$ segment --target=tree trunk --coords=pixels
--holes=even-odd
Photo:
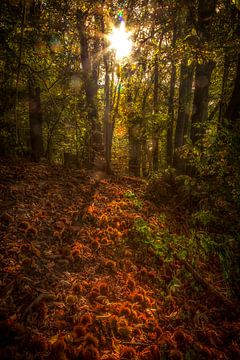
[[[43,121],[41,107],[40,92],[40,88],[35,86],[33,79],[29,79],[29,116],[30,128],[31,150],[31,157],[33,161],[39,162],[41,157],[43,154],[43,140],[42,125]]]
[[[190,107],[192,86],[193,74],[193,65],[188,66],[186,58],[182,62],[180,72],[179,97],[179,101],[178,114],[177,118],[175,135],[174,148],[174,155],[173,164],[176,169],[180,172],[184,172],[185,165],[184,160],[179,157],[178,151],[184,144],[184,139],[187,134],[188,125],[190,116]]]
[[[208,118],[208,112],[209,90],[212,71],[213,71],[215,64],[212,60],[208,61],[204,59],[202,64],[197,63],[196,67],[195,82],[195,87],[193,103],[193,110],[191,120],[191,133],[190,135],[193,145],[202,140],[204,133],[204,129],[205,123]],[[201,40],[200,46],[210,40],[211,33],[212,19],[215,13],[216,0],[203,0],[198,2],[198,19],[197,26],[198,34]]]
[[[141,148],[141,159],[142,175],[143,177],[147,177],[148,173],[147,168],[147,150],[148,152],[147,146],[146,133],[144,130],[144,133],[142,137]]]
[[[238,59],[237,66],[236,75],[233,92],[226,111],[225,116],[229,121],[230,123],[230,128],[234,129],[234,128],[239,130],[240,116],[240,54],[238,54]]]
[[[239,135],[240,121],[240,55],[238,51],[237,59],[236,74],[234,86],[232,94],[226,110],[225,117],[229,120],[230,124],[229,125],[231,129],[235,129],[237,131],[235,135]],[[240,9],[236,8],[235,10],[234,8],[234,13],[236,13],[237,21],[236,34],[239,39],[240,35]]]
[[[190,136],[193,144],[197,143],[199,141],[203,139],[204,129],[205,123],[208,118],[208,111],[209,91],[211,75],[215,65],[214,61],[209,61],[202,64],[196,64],[195,87],[193,103],[193,110],[191,120],[191,132]]]
[[[83,75],[84,85],[86,96],[88,118],[90,127],[89,148],[89,164],[91,168],[94,164],[94,160],[96,155],[100,153],[102,148],[102,138],[100,125],[98,120],[97,97],[98,86],[97,83],[95,67],[92,70],[91,64],[88,47],[88,42],[86,24],[85,25],[86,18],[86,14],[79,10],[78,10],[76,15],[77,19],[77,24],[79,35],[81,50],[81,59]]]
[[[159,151],[159,137],[158,124],[154,123],[153,129],[154,131],[152,138],[152,144],[153,150],[152,148],[152,153],[153,171],[158,171],[159,167],[159,157],[158,159]],[[154,73],[154,96],[153,100],[154,112],[155,117],[158,113],[159,109],[158,99],[159,101],[159,77],[158,58],[156,54],[155,58]]]
[[[107,56],[108,55],[104,56],[105,76],[105,84],[104,91],[105,99],[104,120],[104,147],[105,157],[106,169],[107,173],[111,173],[111,120],[111,112],[110,105],[111,107],[110,94],[110,86],[109,65],[109,60]]]
[[[146,122],[145,118],[146,116],[146,112],[147,98],[152,86],[152,84],[156,78],[156,73],[155,75],[156,68],[155,66],[154,71],[149,84],[142,96],[142,106],[141,110],[142,114],[142,124],[143,122],[142,129],[142,154],[141,158],[142,174],[145,177],[150,173],[153,171],[153,153],[152,149],[150,152],[149,147],[147,141],[147,135]],[[155,105],[156,105],[155,109],[157,109],[158,101],[158,95],[154,92],[154,97],[156,101]],[[158,163],[158,160],[155,160],[155,163]],[[153,140],[153,134],[152,136],[152,142]],[[154,84],[155,88],[156,84]],[[157,83],[158,85],[158,80]]]
[[[170,89],[168,103],[168,113],[167,134],[167,163],[168,165],[172,165],[173,157],[173,135],[174,115],[174,96],[175,92],[176,72],[176,68],[175,61],[172,57],[171,64],[171,72]],[[176,33],[176,23],[175,21],[173,32],[172,45],[173,49],[175,47],[177,34]]]

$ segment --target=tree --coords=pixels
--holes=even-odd
[[[89,136],[89,162],[90,166],[93,166],[96,154],[101,152],[102,148],[102,143],[101,128],[99,123],[97,103],[98,79],[98,74],[92,62],[92,65],[89,52],[89,39],[87,33],[86,21],[89,14],[87,10],[85,11],[78,9],[76,13],[77,25],[78,30],[79,34],[79,38],[81,49],[81,60],[83,72],[83,79],[87,105],[88,118],[91,130]],[[97,50],[95,46],[94,50],[94,54],[96,57]],[[93,58],[93,61],[96,61],[96,58]]]
[[[174,115],[174,97],[175,93],[176,71],[175,58],[172,56],[171,61],[171,71],[170,86],[168,102],[168,111],[167,132],[167,164],[171,166],[172,165],[173,157],[173,137]],[[176,44],[177,35],[176,20],[174,17],[173,24],[172,45],[173,52]],[[173,17],[176,16],[176,12],[174,10],[173,13]]]
[[[153,97],[153,106],[154,116],[158,115],[159,109],[159,70],[158,57],[156,54],[154,61],[154,87],[153,92],[154,90]],[[158,171],[159,167],[159,136],[158,125],[157,123],[154,127],[154,131],[152,139],[152,144],[153,148],[152,153],[153,171]]]
[[[179,94],[178,115],[177,115],[175,135],[174,148],[174,153],[173,164],[176,169],[180,172],[184,172],[185,167],[185,163],[178,152],[184,144],[187,134],[190,116],[190,108],[191,110],[190,104],[192,87],[193,73],[193,65],[187,65],[187,60],[186,58],[182,60],[180,68],[180,75]]]
[[[195,88],[193,102],[193,110],[191,120],[191,131],[190,136],[193,144],[203,139],[204,127],[206,121],[208,117],[208,111],[209,91],[211,76],[213,70],[215,65],[215,61],[208,59],[202,54],[201,56],[201,60],[197,60],[196,68],[195,73]],[[203,48],[204,44],[206,44],[210,39],[211,29],[211,25],[212,19],[215,13],[216,1],[212,0],[208,1],[204,0],[199,2],[198,7],[196,27],[197,29],[199,40],[199,49]]]

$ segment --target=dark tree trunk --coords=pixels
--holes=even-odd
[[[89,148],[89,157],[90,167],[94,166],[94,159],[97,154],[101,153],[102,149],[102,139],[101,128],[99,122],[98,116],[97,99],[97,93],[98,89],[97,80],[96,65],[92,68],[89,54],[88,43],[87,31],[86,26],[86,14],[78,10],[77,13],[77,23],[79,35],[81,50],[81,60],[83,73],[84,87],[86,95],[88,118],[90,127]]]
[[[184,144],[184,140],[187,133],[190,115],[190,107],[192,86],[193,74],[193,65],[188,66],[186,61],[188,60],[184,59],[181,65],[180,73],[179,96],[179,101],[178,114],[177,118],[175,135],[174,150],[174,155],[173,164],[176,169],[181,173],[184,169],[185,165],[183,159],[181,159],[178,153],[179,148],[181,148]]]
[[[157,135],[152,137],[152,160],[153,166],[152,168],[155,172],[159,170],[159,136]]]
[[[230,123],[230,128],[234,129],[234,128],[239,130],[240,116],[240,54],[238,54],[238,58],[236,76],[234,87],[231,98],[228,105],[225,116],[229,121]]]
[[[109,128],[109,158],[111,162],[112,153],[112,150],[113,136],[115,125],[119,110],[120,98],[121,91],[120,90],[120,80],[117,85],[116,92],[116,96],[114,96],[114,100],[110,108],[113,107],[112,115],[111,116],[111,120]],[[111,173],[111,169],[110,167],[110,171]]]
[[[202,140],[204,132],[205,123],[208,118],[208,112],[209,90],[212,71],[213,71],[215,64],[213,61],[204,59],[202,64],[197,63],[196,67],[195,82],[195,87],[193,103],[193,110],[191,120],[191,132],[190,136],[193,144],[197,143],[197,142]],[[216,4],[216,0],[201,0],[198,4],[198,19],[197,26],[198,34],[201,40],[200,46],[210,40],[211,33],[212,19],[215,13]]]
[[[152,84],[156,78],[156,68],[155,66],[154,71],[154,72],[151,78],[151,80],[143,95],[142,100],[142,108],[141,108],[143,124],[142,127],[142,145],[141,143],[142,151],[141,161],[142,171],[142,175],[145,177],[150,173],[153,171],[153,151],[149,151],[147,140],[146,122],[145,120],[146,112],[147,98],[152,86]],[[154,93],[155,105],[154,107],[157,112],[158,100],[158,94],[156,94],[155,89]],[[154,87],[158,84],[158,80],[155,84],[154,82]],[[156,162],[158,163],[158,159]],[[152,137],[153,139],[153,134]]]
[[[167,133],[167,163],[168,165],[172,165],[173,157],[173,135],[174,115],[174,98],[175,92],[176,72],[176,68],[175,61],[173,58],[171,61],[171,70],[170,89],[168,103],[168,112]],[[172,46],[174,48],[176,43],[177,31],[176,26],[176,22],[175,22],[173,31]]]
[[[229,120],[230,124],[229,123],[230,128],[236,131],[236,135],[240,136],[239,135],[240,125],[240,54],[238,50],[237,60],[236,73],[236,74],[233,92],[226,110],[225,117]],[[236,30],[236,34],[239,39],[240,35],[240,11],[239,7],[234,9],[234,14],[236,14],[237,22]]]
[[[110,98],[110,84],[109,69],[109,65],[107,57],[104,61],[105,67],[105,85],[104,89],[105,95],[105,99],[104,120],[104,150],[105,154],[106,170],[109,173],[111,173],[111,123],[111,119]]]
[[[204,133],[204,129],[205,123],[208,118],[208,111],[209,91],[211,76],[213,70],[215,65],[214,61],[209,61],[202,64],[196,64],[195,87],[193,103],[193,110],[191,120],[191,132],[190,136],[193,144],[194,144],[202,139]]]
[[[107,49],[109,45],[106,39],[104,37],[103,41],[103,59],[105,71],[105,75],[104,96],[104,101],[105,105],[104,110],[103,133],[104,154],[105,162],[105,168],[106,172],[110,174],[112,172],[111,167],[111,152],[112,142],[111,135],[112,131],[111,112],[111,102],[110,79],[110,62],[109,55]],[[102,33],[105,34],[105,26],[104,17],[102,17],[101,20]]]
[[[43,138],[42,127],[43,121],[41,108],[40,89],[39,87],[35,87],[34,81],[30,79],[29,82],[29,116],[30,128],[31,150],[31,157],[33,161],[39,162],[41,157],[43,154]]]
[[[153,128],[154,132],[153,136],[152,137],[152,153],[153,171],[158,171],[159,167],[159,137],[158,124],[154,124]],[[158,58],[156,55],[155,59],[154,72],[154,96],[153,101],[154,111],[154,115],[158,115],[159,106],[158,102],[159,98],[159,73],[158,62]]]
[[[142,175],[143,177],[147,177],[148,173],[147,168],[147,148],[146,133],[144,133],[142,138],[141,147],[141,157]]]

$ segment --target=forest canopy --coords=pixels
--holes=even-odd
[[[67,1],[7,0],[1,2],[1,133],[1,155],[24,156],[36,161],[45,158],[54,163],[64,162],[64,152],[82,167],[92,167],[96,159],[103,162],[106,170],[127,173],[144,177],[167,167],[174,167],[180,173],[186,173],[188,167],[194,167],[196,171],[201,171],[200,159],[208,163],[215,159],[212,171],[217,171],[219,162],[225,163],[226,157],[225,151],[215,151],[222,142],[228,143],[236,123],[239,106],[234,87],[239,76],[239,4],[235,1],[155,1]]]

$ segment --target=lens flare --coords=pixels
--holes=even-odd
[[[109,36],[110,46],[111,49],[115,50],[116,54],[116,58],[120,60],[121,59],[128,56],[131,52],[132,48],[132,40],[130,39],[131,33],[126,31],[125,25],[124,21],[121,21],[120,25],[118,28],[114,28],[113,27],[112,32]]]

